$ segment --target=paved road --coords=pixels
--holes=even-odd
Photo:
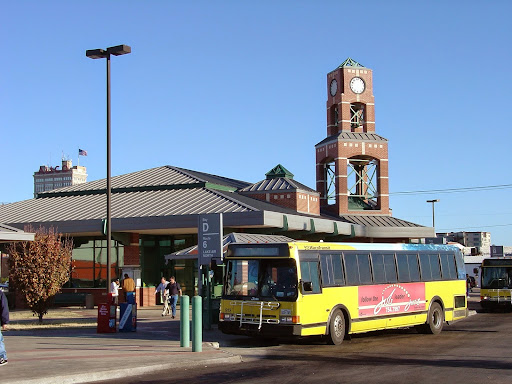
[[[418,334],[412,329],[374,332],[356,336],[339,346],[327,346],[319,340],[304,340],[297,342],[262,344],[250,339],[240,338],[227,340],[221,347],[228,352],[242,355],[242,364],[161,371],[155,374],[126,378],[123,383],[166,383],[170,381],[181,383],[314,383],[462,383],[466,384],[475,383],[512,383],[512,355],[509,350],[512,343],[512,313],[479,313],[459,322],[446,327],[440,336]]]
[[[229,340],[229,336],[222,335],[216,330],[204,332],[202,352],[192,352],[192,347],[180,348],[179,320],[161,317],[161,308],[139,309],[137,332],[98,334],[95,328],[71,328],[61,327],[26,330],[8,330],[5,335],[9,364],[0,368],[0,384],[60,384],[90,382],[109,379],[119,382],[125,377],[178,366],[189,367],[207,364],[233,364],[240,363],[240,357],[215,347],[217,340]],[[76,309],[82,318],[95,319],[98,310],[86,310]],[[61,320],[69,310],[52,310],[53,315]]]

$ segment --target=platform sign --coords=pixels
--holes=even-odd
[[[209,264],[212,259],[221,259],[223,249],[222,245],[223,231],[223,221],[222,214],[206,214],[204,215],[199,215],[198,230],[198,251],[199,261],[198,265],[202,265]]]

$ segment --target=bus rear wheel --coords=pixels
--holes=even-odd
[[[431,306],[429,312],[428,311],[427,323],[420,326],[419,329],[421,333],[433,334],[437,335],[441,332],[444,324],[444,313],[442,308],[440,304],[434,301]]]
[[[336,309],[331,316],[331,320],[329,326],[329,338],[328,340],[330,344],[335,345],[339,345],[342,343],[345,336],[345,318],[342,311],[340,309]]]

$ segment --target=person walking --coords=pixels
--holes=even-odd
[[[129,275],[125,273],[123,281],[122,286],[125,302],[127,302],[127,294],[132,291],[135,295],[135,289],[136,287],[135,282]]]
[[[9,322],[9,315],[8,302],[4,292],[0,289],[0,318],[1,322],[0,339],[0,366],[6,365],[8,362],[7,356],[5,348],[4,338],[1,332],[7,330],[7,325]]]
[[[174,319],[176,314],[176,306],[178,299],[178,295],[180,296],[182,295],[182,291],[180,285],[176,281],[174,276],[172,276],[167,286],[167,288],[169,292],[169,302],[171,307],[172,315],[172,319]]]
[[[168,282],[166,281],[165,277],[161,277],[161,282],[158,286],[155,291],[155,295],[156,294],[160,293],[161,301],[164,305],[163,309],[162,316],[165,316],[170,314],[169,302],[168,301],[169,296],[169,292],[167,289]]]

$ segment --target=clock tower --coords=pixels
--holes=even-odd
[[[387,139],[375,134],[375,109],[373,91],[372,70],[365,67],[348,57],[338,68],[327,74],[327,137],[316,145],[316,161],[317,189],[321,197],[320,203],[322,212],[338,216],[350,214],[361,215],[391,215],[389,207],[388,164],[388,150]]]

